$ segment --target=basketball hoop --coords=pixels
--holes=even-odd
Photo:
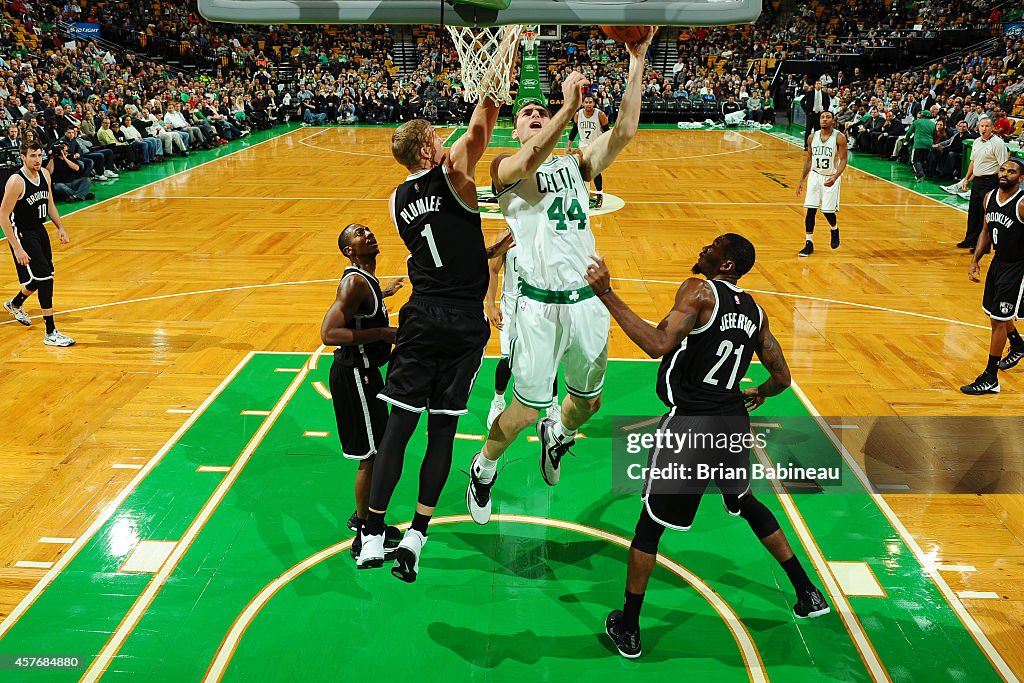
[[[510,92],[513,72],[516,66],[519,40],[524,30],[523,26],[517,25],[477,28],[446,25],[454,42],[460,60],[465,98],[466,102],[475,102],[481,97],[489,97],[497,104],[509,104],[513,102]]]
[[[538,36],[539,25],[525,26],[522,32],[523,44],[526,53],[532,53],[535,49]]]

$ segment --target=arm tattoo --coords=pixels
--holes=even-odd
[[[761,359],[767,369],[773,374],[787,370],[787,364],[777,341],[773,335],[769,333],[762,347]]]

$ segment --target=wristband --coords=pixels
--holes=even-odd
[[[612,289],[609,285],[609,287],[602,291],[597,293],[596,295],[599,299],[611,293]]]

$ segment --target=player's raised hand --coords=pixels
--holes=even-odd
[[[586,274],[586,280],[592,291],[598,294],[602,293],[610,289],[610,273],[606,265],[603,257],[592,255],[593,263],[588,266]]]
[[[590,81],[579,72],[573,70],[566,78],[562,85],[564,100],[564,106],[574,111],[580,107],[582,98],[582,88],[590,86]]]
[[[650,26],[651,30],[643,41],[630,44],[626,44],[626,48],[632,58],[639,60],[643,60],[654,38],[658,31],[659,27],[655,26]]]
[[[404,286],[405,277],[400,277],[390,283],[382,292],[384,297],[388,297],[392,296],[399,290]]]
[[[977,261],[973,261],[970,267],[968,275],[971,281],[977,283],[981,283],[980,270],[980,265]]]

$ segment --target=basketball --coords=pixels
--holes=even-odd
[[[631,44],[640,42],[646,38],[651,30],[650,26],[630,26],[602,25],[601,30],[611,39],[621,43]]]

